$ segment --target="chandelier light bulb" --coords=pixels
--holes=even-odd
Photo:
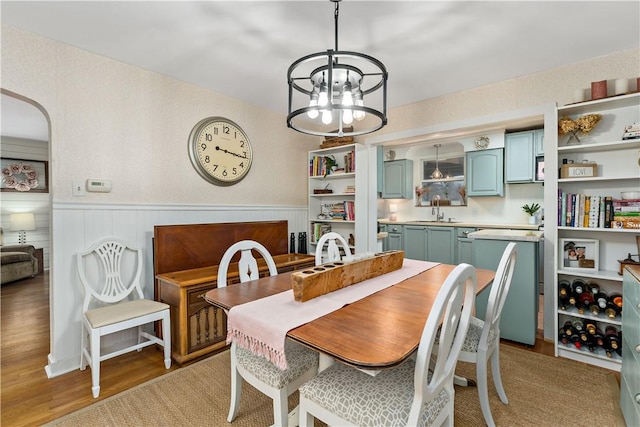
[[[351,89],[351,83],[347,81],[344,85],[343,87],[342,102],[343,105],[353,105],[353,97]]]
[[[317,107],[319,95],[315,90],[311,95],[309,105],[309,107]],[[314,109],[307,112],[308,117],[312,119],[314,119],[318,117],[319,113],[317,108],[314,108]]]
[[[344,110],[343,111],[343,116],[342,114],[343,119],[343,123],[348,125],[352,123],[354,118],[353,111],[350,109],[346,109]]]
[[[321,106],[326,106],[328,103],[328,88],[327,84],[324,79],[324,73],[323,76],[323,80],[320,86],[320,91],[318,101],[318,105]]]
[[[332,114],[330,110],[323,110],[322,115],[322,122],[327,125],[332,123]]]
[[[358,106],[364,107],[364,102],[362,92],[359,88],[355,93],[355,105]],[[353,115],[356,120],[360,121],[364,119],[366,115],[364,111],[355,110]]]

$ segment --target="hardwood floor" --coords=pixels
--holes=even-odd
[[[48,380],[44,369],[49,351],[49,294],[48,271],[46,274],[3,285],[1,289],[1,345],[0,350],[1,410],[0,423],[3,427],[22,426],[37,426],[53,420],[169,372],[164,368],[162,352],[153,347],[146,347],[141,353],[133,352],[103,362],[101,366],[101,392],[99,398],[93,399],[91,392],[91,372],[89,368],[84,371],[77,370]],[[539,330],[539,338],[531,351],[550,355],[554,353],[553,343],[544,342]],[[179,369],[178,364],[173,364],[171,370]],[[518,343],[508,343],[521,347]]]

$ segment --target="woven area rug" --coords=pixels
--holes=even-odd
[[[48,424],[52,426],[220,426],[243,427],[270,426],[273,422],[271,400],[245,383],[238,416],[232,424],[226,422],[229,404],[230,378],[229,351],[225,352],[166,374],[158,378],[82,409]],[[504,387],[509,400],[508,406],[501,403],[491,382],[489,387],[490,403],[494,419],[498,426],[619,426],[617,381],[610,371],[568,360],[543,355],[503,344],[501,348],[501,368]],[[455,426],[484,426],[476,389],[469,387],[456,387]],[[456,372],[468,378],[475,378],[475,364],[459,363]],[[289,398],[290,409],[298,403],[297,391]],[[324,425],[316,421],[316,426]]]

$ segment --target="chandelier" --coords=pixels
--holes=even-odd
[[[305,56],[295,61],[288,69],[287,77],[289,90],[287,126],[302,133],[328,137],[357,136],[377,131],[387,124],[386,109],[386,89],[388,74],[383,63],[370,56],[359,52],[343,51],[338,50],[338,34],[339,0],[329,0],[335,4],[334,16],[335,26],[335,48]],[[361,126],[353,126],[354,120]]]

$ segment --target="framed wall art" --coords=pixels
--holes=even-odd
[[[596,273],[599,269],[599,241],[590,239],[559,239],[559,269],[564,270],[572,270]]]
[[[21,159],[0,158],[0,168],[2,175],[2,179],[0,182],[0,191],[5,192],[21,192],[48,193],[48,161],[41,161]]]

